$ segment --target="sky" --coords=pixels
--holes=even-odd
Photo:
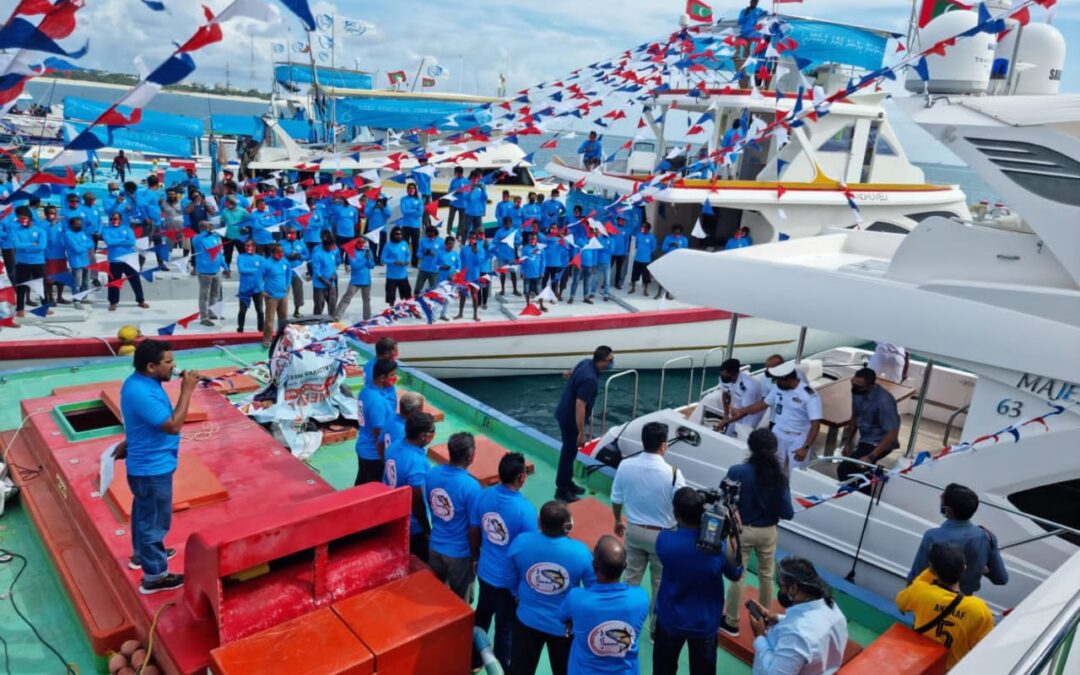
[[[556,77],[672,32],[685,6],[684,0],[639,0],[511,2],[504,0],[377,0],[373,2],[312,0],[312,12],[362,22],[367,29],[360,37],[338,31],[334,62],[338,65],[376,71],[376,86],[386,86],[386,72],[404,69],[412,80],[423,57],[434,60],[449,71],[435,89],[494,95],[502,73],[511,92]],[[167,56],[172,42],[185,40],[202,20],[200,4],[191,0],[165,0],[167,12],[153,12],[137,0],[92,0],[79,12],[80,28],[64,44],[72,47],[83,36],[90,37],[90,52],[82,61],[91,67],[120,72],[135,72],[134,59],[139,55],[152,65]],[[267,0],[277,10],[278,20],[266,24],[243,20],[226,24],[224,40],[195,54],[199,67],[191,79],[210,84],[225,82],[226,63],[233,87],[267,89],[270,85],[274,43],[289,44],[306,39],[299,21],[279,3]],[[787,5],[789,13],[905,32],[911,10],[911,0],[807,0],[802,4]],[[1063,90],[1080,92],[1080,1],[1060,0],[1053,21],[1075,48],[1067,61]],[[715,16],[734,17],[745,1],[716,1],[712,3]],[[0,0],[0,16],[7,16],[16,0]],[[227,6],[229,0],[205,0],[215,12]],[[1036,8],[1033,18],[1042,20],[1046,12]]]
[[[546,0],[526,3],[501,0],[372,0],[311,0],[312,13],[337,17],[332,63],[375,72],[375,87],[387,87],[387,72],[404,70],[412,82],[423,59],[425,69],[436,62],[449,72],[438,80],[434,90],[494,95],[504,74],[509,93],[564,76],[576,68],[606,59],[638,44],[663,38],[676,28],[686,0]],[[90,0],[79,13],[79,29],[62,44],[73,49],[89,36],[91,49],[81,62],[89,67],[118,72],[136,72],[135,60],[139,58],[152,67],[170,54],[173,42],[184,41],[203,20],[200,4],[191,0],[165,0],[167,12],[153,12],[137,0]],[[224,40],[194,53],[198,68],[190,79],[212,85],[228,81],[235,88],[269,90],[274,59],[285,60],[285,55],[275,55],[274,45],[282,45],[297,62],[308,63],[309,55],[292,53],[292,44],[307,40],[300,22],[278,2],[268,0],[277,17],[268,23],[237,19],[224,25]],[[912,0],[806,0],[801,4],[787,4],[789,14],[836,21],[906,33]],[[1060,0],[1051,20],[1074,48],[1066,60],[1061,91],[1080,92],[1080,0]],[[895,113],[893,121],[909,146],[918,149],[921,131]],[[715,17],[734,17],[747,0],[712,1]],[[342,28],[345,19],[364,25],[363,35],[348,35]],[[0,0],[0,16],[7,17],[17,0]],[[215,13],[228,5],[230,0],[203,0]],[[1044,21],[1048,14],[1039,7],[1032,11],[1035,21]],[[315,42],[314,51],[330,53]],[[771,0],[762,0],[762,6],[769,9]]]

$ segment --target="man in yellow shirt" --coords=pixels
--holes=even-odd
[[[928,552],[929,567],[897,595],[896,602],[901,612],[914,612],[914,630],[942,644],[948,651],[946,668],[950,669],[994,627],[993,616],[985,602],[977,597],[963,595],[958,585],[965,566],[963,553],[954,546],[939,542],[931,545]]]

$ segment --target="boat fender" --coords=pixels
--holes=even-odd
[[[490,675],[504,675],[504,672],[500,664],[494,655],[492,646],[487,633],[478,627],[474,627],[474,645],[476,649],[480,654],[483,664],[484,672]]]

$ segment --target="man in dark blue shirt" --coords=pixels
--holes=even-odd
[[[630,674],[636,675],[639,671],[638,650],[640,639],[649,611],[649,595],[643,588],[622,583],[621,578],[627,559],[625,546],[614,535],[604,535],[598,540],[593,553],[593,567],[598,582],[591,587],[571,589],[559,610],[558,619],[566,624],[573,639],[568,670],[569,675]]]
[[[690,675],[716,675],[717,633],[722,619],[724,600],[724,576],[733,581],[741,579],[744,570],[735,557],[739,555],[736,539],[722,544],[720,552],[705,552],[696,547],[705,503],[704,496],[694,488],[684,487],[676,491],[672,503],[679,529],[662,531],[656,539],[656,552],[664,568],[656,604],[657,623],[653,656],[653,675],[677,675],[679,657],[685,642],[689,645]]]
[[[941,512],[946,519],[942,526],[930,529],[924,534],[907,578],[909,585],[928,565],[928,550],[933,543],[942,542],[954,545],[963,551],[966,565],[960,580],[960,590],[967,595],[974,595],[981,586],[981,577],[986,576],[994,585],[1005,585],[1009,577],[997,545],[996,537],[989,530],[970,522],[979,505],[978,495],[968,487],[953,482],[947,486],[941,495]]]
[[[125,438],[113,453],[116,458],[126,460],[128,484],[133,496],[131,519],[133,554],[129,562],[130,569],[142,569],[143,577],[138,591],[144,595],[179,588],[183,585],[183,575],[168,573],[168,559],[176,555],[175,549],[165,548],[164,541],[171,526],[173,481],[180,441],[180,431],[185,423],[191,397],[199,381],[198,373],[191,370],[183,372],[179,399],[174,409],[162,385],[171,379],[175,365],[170,344],[147,338],[136,347],[133,360],[135,372],[126,379],[121,389],[121,410],[125,431]]]
[[[586,428],[597,393],[600,373],[611,368],[614,360],[613,350],[607,346],[596,347],[592,359],[585,359],[578,363],[568,376],[568,380],[555,411],[555,417],[560,429],[562,444],[556,478],[555,498],[569,503],[576,501],[585,490],[573,482],[573,467],[578,450],[586,442]]]
[[[565,627],[556,617],[562,602],[571,589],[581,585],[588,587],[596,582],[591,553],[586,545],[567,536],[573,527],[573,520],[566,503],[559,501],[549,501],[541,508],[539,520],[540,532],[525,532],[513,541],[509,551],[510,561],[518,580],[513,590],[518,602],[514,627],[510,675],[534,675],[542,652],[546,644],[552,675],[566,675],[571,642],[565,633]]]
[[[789,520],[794,516],[788,479],[778,454],[776,436],[769,429],[755,429],[748,438],[749,455],[745,462],[731,466],[726,477],[740,483],[738,510],[742,524],[741,537],[741,567],[747,567],[751,553],[757,554],[758,600],[762,606],[770,607],[772,602],[777,538],[777,525],[780,519]],[[736,637],[739,632],[739,615],[742,605],[742,580],[737,580],[729,586],[725,603],[725,617],[719,628],[728,634]]]
[[[875,464],[901,445],[898,441],[900,420],[895,399],[889,392],[876,382],[876,372],[869,368],[862,368],[856,372],[851,381],[852,401],[852,417],[848,425],[847,439],[843,451],[844,456]],[[869,468],[859,464],[845,462],[838,465],[838,479],[845,482],[854,474],[866,473]],[[859,437],[858,446],[854,445],[856,429]]]

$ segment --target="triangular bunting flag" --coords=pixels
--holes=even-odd
[[[519,316],[542,316],[542,312],[539,307],[530,302],[525,306],[519,314]]]
[[[695,221],[695,223],[691,233],[691,236],[698,239],[703,239],[707,238],[707,234],[702,227],[700,218]]]
[[[184,328],[188,328],[189,324],[195,320],[199,318],[200,314],[197,312],[178,320],[176,323]]]

